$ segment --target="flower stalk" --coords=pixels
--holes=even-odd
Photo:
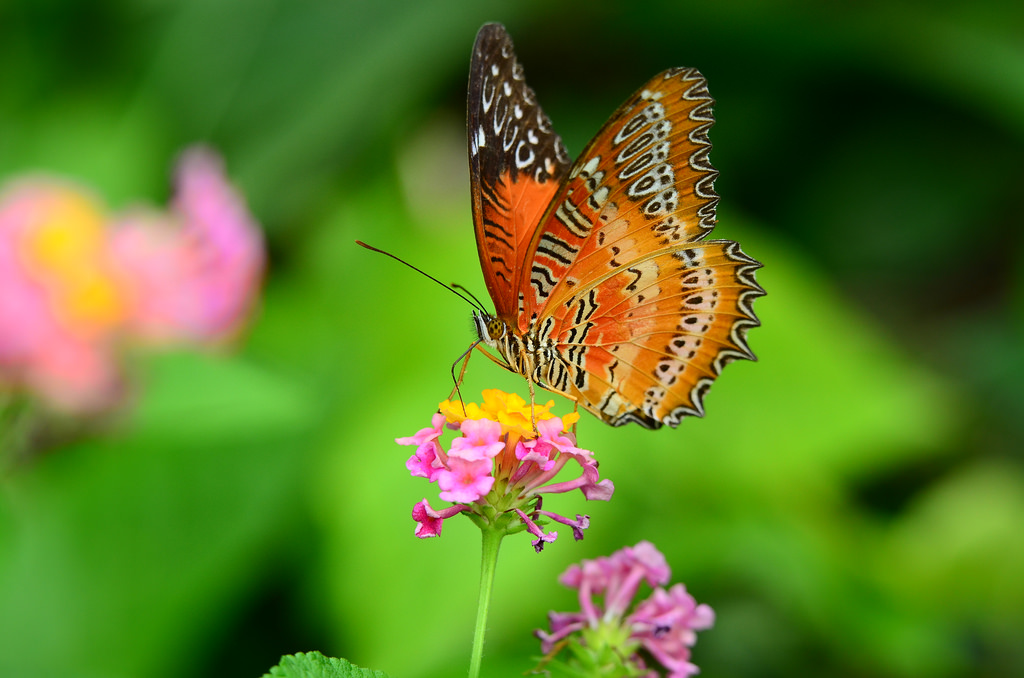
[[[480,674],[486,626],[493,590],[498,554],[501,542],[505,534],[503,529],[496,527],[484,527],[482,531],[482,550],[480,588],[478,598],[478,605],[468,678],[478,678]]]

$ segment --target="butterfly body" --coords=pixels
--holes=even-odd
[[[573,164],[525,81],[504,27],[489,23],[478,33],[470,76],[468,118],[474,220],[481,266],[496,313],[473,315],[479,338],[499,353],[511,369],[550,390],[565,394],[612,426],[635,422],[645,427],[676,426],[685,415],[703,415],[703,396],[724,365],[737,358],[754,359],[745,341],[746,330],[759,324],[750,304],[763,293],[752,273],[761,266],[731,241],[704,239],[715,225],[715,171],[708,159],[712,102],[703,77],[694,69],[672,69],[655,76],[614,113]]]
[[[509,367],[514,371],[525,376],[535,383],[539,383],[568,395],[570,393],[567,381],[568,372],[557,345],[551,334],[531,325],[525,332],[519,333],[505,321],[496,316],[475,311],[473,316],[478,336],[483,343],[498,351]]]

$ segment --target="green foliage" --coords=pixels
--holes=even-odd
[[[263,678],[387,678],[387,674],[358,667],[342,659],[327,657],[316,651],[305,653],[298,653],[282,657],[281,662],[267,673]]]
[[[295,498],[303,476],[305,437],[313,421],[314,404],[296,388],[244,362],[170,354],[144,368],[146,396],[125,422],[105,434],[39,457],[4,480],[0,560],[0,634],[3,638],[0,665],[8,675],[158,675],[190,665],[178,650],[182,643],[196,643],[227,619],[243,593],[261,579],[288,544],[298,508]]]

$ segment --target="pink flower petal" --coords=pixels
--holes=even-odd
[[[429,440],[418,447],[416,453],[407,460],[406,465],[412,476],[417,477],[424,477],[431,482],[435,481],[439,473],[443,470],[443,466],[438,462],[438,452],[440,449],[436,441]]]
[[[503,450],[505,445],[501,438],[501,424],[488,419],[466,419],[461,424],[460,429],[463,436],[453,440],[448,454],[468,461],[481,461],[493,458]]]
[[[659,587],[653,591],[651,596],[639,604],[627,620],[633,629],[633,636],[641,641],[644,647],[664,666],[670,670],[670,675],[681,678],[698,673],[698,668],[690,662],[690,649],[696,642],[696,631],[710,628],[714,621],[714,613],[708,605],[698,605],[682,584],[677,584],[667,591]]]
[[[430,506],[426,497],[414,506],[412,516],[417,523],[415,535],[420,538],[426,538],[440,536],[444,520],[466,509],[465,506],[458,505],[437,511]]]
[[[437,475],[437,482],[442,491],[439,495],[442,500],[454,502],[472,502],[478,500],[489,492],[493,486],[495,479],[491,474],[492,464],[488,461],[467,461],[453,457],[449,457],[449,468],[440,471]]]
[[[256,299],[264,266],[262,234],[239,195],[227,182],[220,157],[207,149],[193,148],[183,153],[177,172],[177,191],[171,212],[165,214],[146,210],[136,210],[120,218],[112,237],[112,250],[127,284],[134,292],[133,314],[130,320],[132,331],[147,342],[216,342],[231,338],[239,331]]]
[[[444,416],[440,414],[435,414],[432,418],[432,426],[421,429],[413,436],[407,437],[396,438],[396,443],[403,445],[415,445],[420,446],[430,441],[436,440],[442,433],[444,421]]]

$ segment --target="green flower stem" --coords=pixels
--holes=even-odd
[[[12,468],[25,451],[28,440],[28,434],[32,412],[27,400],[19,397],[11,397],[4,399],[0,399],[0,475]]]
[[[481,573],[477,615],[469,673],[469,678],[478,678],[480,674],[485,632],[499,549],[501,541],[505,534],[505,530],[500,526],[488,525],[482,528],[482,556]]]

